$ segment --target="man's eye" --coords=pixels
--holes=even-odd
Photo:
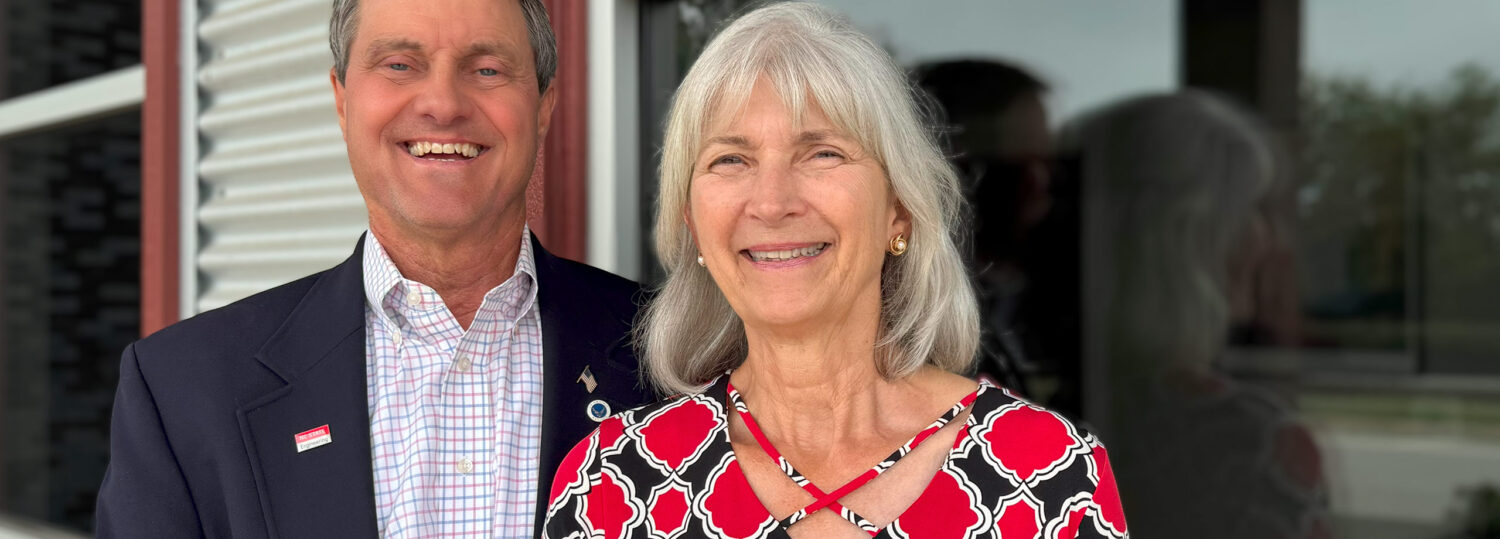
[[[401,63],[392,63],[387,66],[392,70],[397,71],[408,71],[412,67],[407,64]]]
[[[482,68],[476,71],[479,75],[487,77],[495,76],[499,75],[499,71],[495,69],[491,68]]]

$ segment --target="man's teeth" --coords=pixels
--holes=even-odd
[[[803,248],[789,250],[769,251],[748,251],[751,257],[755,262],[778,261],[783,261],[803,257],[817,256],[829,245],[826,243]]]
[[[421,157],[431,154],[436,155],[446,155],[461,156],[470,158],[478,156],[482,149],[479,145],[468,143],[445,143],[423,142],[412,142],[407,144],[407,149],[412,156]]]

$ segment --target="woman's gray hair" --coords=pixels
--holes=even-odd
[[[556,39],[550,24],[547,11],[541,0],[519,0],[524,16],[530,44],[534,54],[535,68],[540,94],[545,92],[556,73],[558,58]],[[335,0],[330,21],[329,41],[335,64],[335,71],[340,84],[344,83],[353,43],[357,30],[360,0]]]
[[[711,122],[740,110],[760,77],[770,81],[797,123],[810,106],[819,108],[840,131],[853,138],[881,164],[893,193],[912,221],[910,246],[904,256],[886,256],[881,278],[882,306],[875,351],[878,372],[889,379],[904,377],[927,363],[955,373],[971,369],[979,334],[977,302],[954,236],[963,206],[958,177],[936,144],[923,97],[885,51],[838,14],[812,3],[790,2],[763,6],[735,20],[710,41],[676,92],[668,119],[660,168],[660,194],[655,230],[656,251],[669,276],[644,314],[636,336],[648,379],[663,393],[694,392],[744,359],[748,349],[743,325],[708,272],[696,264],[696,249],[684,220],[695,162]]]

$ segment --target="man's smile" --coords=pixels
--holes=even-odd
[[[466,142],[442,142],[416,140],[404,142],[405,149],[411,156],[424,159],[443,161],[456,161],[472,159],[484,153],[488,148],[478,144]]]

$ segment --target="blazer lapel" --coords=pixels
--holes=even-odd
[[[275,537],[375,537],[377,530],[375,512],[365,365],[362,239],[349,259],[322,276],[257,355],[258,360],[286,381],[286,385],[239,409],[240,428],[256,479],[267,527]],[[297,435],[327,425],[330,444],[298,449]]]
[[[545,516],[551,481],[562,459],[575,443],[589,435],[599,424],[588,416],[588,407],[596,400],[607,404],[611,415],[641,404],[649,395],[640,382],[627,332],[632,321],[627,313],[622,321],[617,314],[601,308],[587,296],[594,287],[583,281],[587,276],[570,268],[568,263],[547,252],[533,236],[533,250],[536,258],[539,292],[538,298],[543,338],[543,413],[536,524],[539,530]],[[595,384],[592,388],[583,380],[585,369]]]

